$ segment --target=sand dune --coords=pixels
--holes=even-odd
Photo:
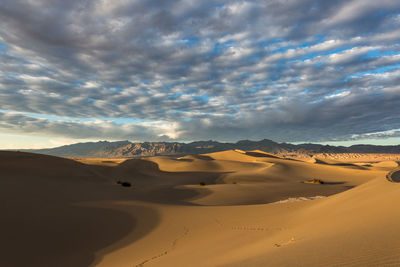
[[[0,230],[2,236],[0,266],[378,266],[400,266],[400,231],[396,225],[400,218],[400,211],[396,206],[400,199],[400,172],[396,161],[363,158],[355,161],[318,157],[309,162],[288,159],[259,151],[244,151],[232,150],[207,154],[185,156],[180,158],[154,157],[143,159],[68,159],[18,152],[0,152],[0,211],[2,215]],[[301,183],[311,179],[320,179],[323,184]],[[123,187],[116,182],[125,182],[132,186]]]

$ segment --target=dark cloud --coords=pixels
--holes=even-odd
[[[156,140],[165,135],[177,140],[211,139],[227,140],[271,138],[280,141],[313,141],[342,140],[372,136],[387,136],[383,132],[400,128],[399,108],[400,30],[400,2],[393,0],[314,1],[216,1],[168,0],[134,1],[88,0],[62,1],[40,0],[34,1],[2,0],[0,6],[0,108],[3,112],[0,127],[9,132],[39,133],[80,138],[95,138]],[[59,119],[48,119],[55,115]]]

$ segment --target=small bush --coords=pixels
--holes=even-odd
[[[324,181],[323,181],[319,179],[309,179],[311,180],[301,181],[301,183],[305,183],[318,184],[324,184]]]
[[[118,181],[117,180],[117,184],[119,184],[124,187],[131,187],[131,183],[128,182]]]
[[[200,187],[201,186],[205,186],[206,185],[205,182],[199,182]]]

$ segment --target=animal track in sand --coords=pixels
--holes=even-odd
[[[232,226],[231,228],[232,230],[247,231],[267,231],[276,230],[280,231],[284,230],[284,229],[280,227],[276,228],[265,227],[261,226],[254,226],[256,227],[248,226]]]
[[[275,230],[280,231],[286,230],[284,228],[280,227],[275,227],[257,226],[225,226],[219,219],[215,218],[213,218],[216,224],[223,228],[230,228],[231,230],[244,231],[271,231]]]
[[[166,255],[173,250],[176,246],[179,240],[183,238],[188,234],[189,230],[188,228],[184,227],[184,231],[183,234],[172,241],[170,248],[165,250],[159,254],[156,255],[152,257],[147,259],[136,265],[134,266],[138,267],[142,267],[145,264],[151,261]]]
[[[216,219],[218,218],[213,218],[216,223],[220,226],[223,227],[223,225],[220,220]]]

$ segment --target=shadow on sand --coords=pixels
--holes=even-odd
[[[31,156],[24,153],[8,152],[0,154],[0,234],[1,238],[0,247],[0,266],[14,267],[33,266],[72,266],[77,267],[89,266],[98,262],[101,258],[98,252],[110,252],[145,236],[157,226],[160,220],[160,214],[152,208],[135,203],[128,207],[118,206],[118,201],[134,199],[124,190],[116,190],[102,177],[97,176],[88,170],[87,166],[64,159],[38,155]]]
[[[132,197],[136,200],[154,203],[160,203],[174,205],[198,205],[187,201],[201,196],[205,196],[211,193],[205,186],[197,189],[183,188],[184,185],[198,185],[203,182],[206,185],[221,183],[219,178],[230,172],[173,172],[161,171],[157,163],[139,159],[134,159],[126,161],[113,169],[112,175],[114,180],[122,180],[132,183],[132,188],[126,188],[132,193]]]
[[[356,164],[348,163],[328,163],[324,161],[317,159],[315,159],[315,162],[316,164],[327,165],[335,166],[346,167],[354,169],[364,170],[368,170],[369,169],[364,166],[361,166]]]

